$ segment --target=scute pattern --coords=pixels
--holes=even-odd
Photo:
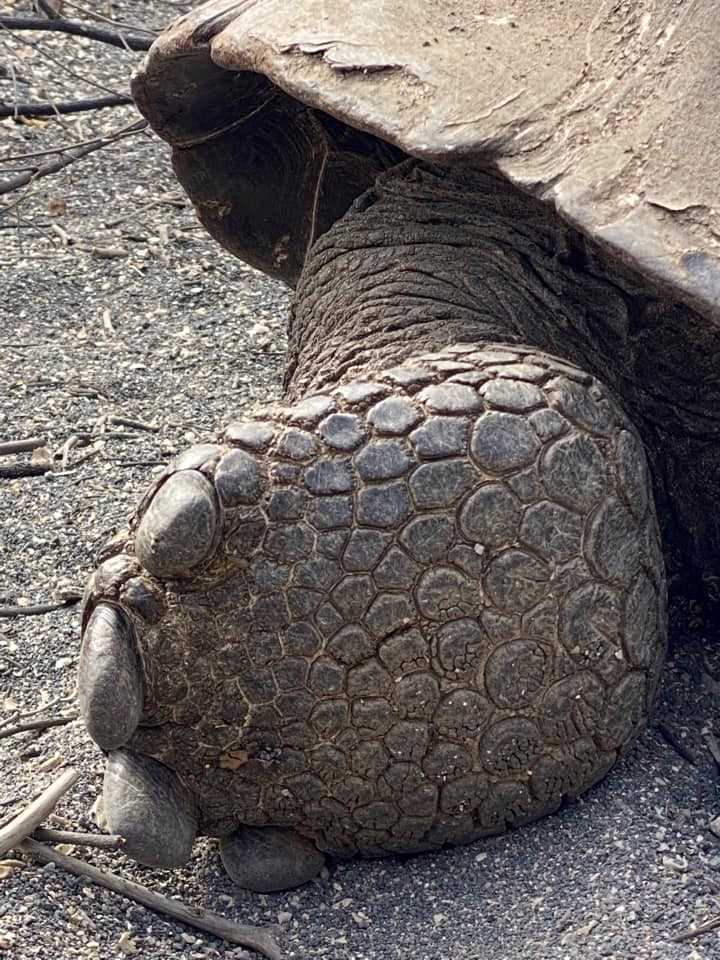
[[[218,444],[194,448],[169,467],[89,586],[85,623],[102,601],[120,607],[134,627],[145,683],[142,722],[126,747],[170,766],[197,801],[201,831],[224,836],[242,824],[290,826],[336,856],[428,849],[490,835],[553,810],[600,778],[635,733],[651,705],[664,648],[664,583],[641,446],[632,427],[600,383],[531,348],[464,345],[419,358],[390,371],[367,371],[367,381],[349,383],[229,427]],[[191,538],[181,536],[184,491],[198,503]]]

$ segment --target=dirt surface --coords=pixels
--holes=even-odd
[[[138,136],[34,185],[21,206],[7,209],[20,195],[7,196],[0,222],[0,387],[0,441],[44,436],[54,469],[42,476],[0,481],[0,605],[48,602],[67,584],[81,587],[103,542],[125,520],[155,472],[176,452],[278,392],[288,292],[229,257],[204,236],[173,179],[164,147],[149,136]],[[708,826],[720,811],[717,768],[706,745],[716,720],[720,675],[720,639],[717,626],[700,624],[692,637],[675,636],[656,721],[607,779],[572,808],[505,837],[437,854],[331,866],[322,879],[284,895],[248,895],[232,888],[211,841],[199,841],[188,868],[169,873],[139,867],[119,854],[77,850],[75,854],[191,904],[206,906],[240,922],[274,925],[285,957],[343,960],[569,960],[720,957],[718,930],[675,944],[677,933],[720,914],[720,844]],[[22,809],[67,764],[79,768],[83,779],[58,807],[56,826],[95,830],[91,810],[100,789],[103,760],[78,721],[45,733],[3,737],[2,724],[45,706],[44,716],[73,711],[79,643],[78,606],[43,616],[0,619],[0,824]],[[56,869],[28,863],[0,869],[0,952],[16,958],[206,957],[247,955]],[[135,118],[129,107],[77,119],[26,125],[0,121],[0,177],[3,158],[121,127]],[[94,95],[32,46],[3,34],[0,55],[31,81],[19,90],[22,99]],[[57,37],[41,38],[42,48],[72,64],[73,70],[121,91],[136,55]],[[114,16],[137,24],[151,19],[142,3],[113,5]],[[154,5],[155,24],[180,7]],[[13,83],[0,77],[0,99],[11,99]],[[0,465],[28,462],[25,454],[0,460]]]

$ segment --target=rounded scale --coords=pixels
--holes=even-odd
[[[101,603],[93,610],[84,632],[79,665],[78,696],[80,711],[90,736],[104,750],[113,750],[127,743],[133,734],[141,718],[143,703],[142,673],[132,625],[124,614],[113,606]]]
[[[168,868],[181,866],[189,859],[198,827],[194,800],[172,771],[157,761],[129,751],[116,751],[109,753],[103,786],[103,801],[108,830],[123,837],[125,841],[124,852],[137,861],[151,867]]]
[[[145,568],[157,577],[179,577],[188,574],[209,555],[214,543],[219,522],[216,499],[211,483],[196,470],[182,470],[169,477],[152,499],[138,526],[135,537],[135,552]]]
[[[183,550],[183,583],[140,573],[129,543],[126,557],[107,566],[91,602],[104,598],[89,620],[81,681],[84,711],[110,756],[105,786],[109,826],[128,837],[127,853],[144,863],[167,866],[184,862],[197,829],[221,837],[222,861],[237,884],[262,893],[292,887],[318,875],[324,851],[337,856],[402,852],[472,839],[542,815],[597,780],[645,719],[662,659],[664,607],[661,559],[646,548],[650,503],[638,510],[629,440],[595,439],[586,428],[548,408],[534,409],[534,392],[508,377],[509,387],[491,397],[516,411],[447,412],[457,394],[429,391],[410,399],[397,384],[380,403],[368,398],[357,415],[325,413],[325,404],[304,410],[306,424],[261,455],[236,446],[220,455],[212,480],[190,469],[169,476],[154,494],[140,522],[138,560],[173,572]],[[223,555],[237,532],[220,533],[221,507],[225,524],[236,515],[259,528],[246,567],[203,566],[212,549]],[[143,708],[154,724],[139,727],[142,691],[134,628],[149,679]],[[443,408],[410,425],[428,403]],[[624,449],[626,472],[614,468]],[[116,714],[124,725],[117,740]]]
[[[271,827],[260,828],[242,827],[220,842],[220,851],[222,862],[231,879],[239,886],[247,890],[264,893],[286,890],[300,885],[318,876],[325,863],[325,858],[315,845],[290,829]]]

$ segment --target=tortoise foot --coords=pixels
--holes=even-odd
[[[602,776],[640,728],[652,704],[665,651],[664,574],[645,458],[636,433],[601,383],[571,366],[529,348],[460,344],[229,426],[217,443],[197,445],[176,459],[157,480],[89,583],[85,612],[79,699],[89,732],[110,756],[105,790],[111,829],[128,836],[128,853],[147,863],[178,863],[187,857],[195,830],[224,837],[223,859],[238,883],[256,890],[300,883],[320,869],[320,850],[341,856],[422,850],[496,833],[556,809]]]
[[[261,828],[243,827],[221,841],[220,850],[223,865],[234,883],[245,889],[256,892],[277,892],[301,885],[317,877],[324,866],[325,858],[315,845],[290,829],[270,827]]]

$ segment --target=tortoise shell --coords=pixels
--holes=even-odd
[[[526,0],[514,14],[500,1],[450,0],[441,4],[427,0],[298,0],[212,0],[176,22],[154,44],[132,84],[137,104],[159,134],[172,145],[175,169],[208,229],[226,248],[261,269],[294,284],[311,243],[337,220],[382,170],[406,156],[444,161],[471,158],[554,206],[559,214],[640,272],[713,319],[720,317],[720,44],[714,0],[700,0],[690,9],[671,0],[602,5],[583,0]]]

